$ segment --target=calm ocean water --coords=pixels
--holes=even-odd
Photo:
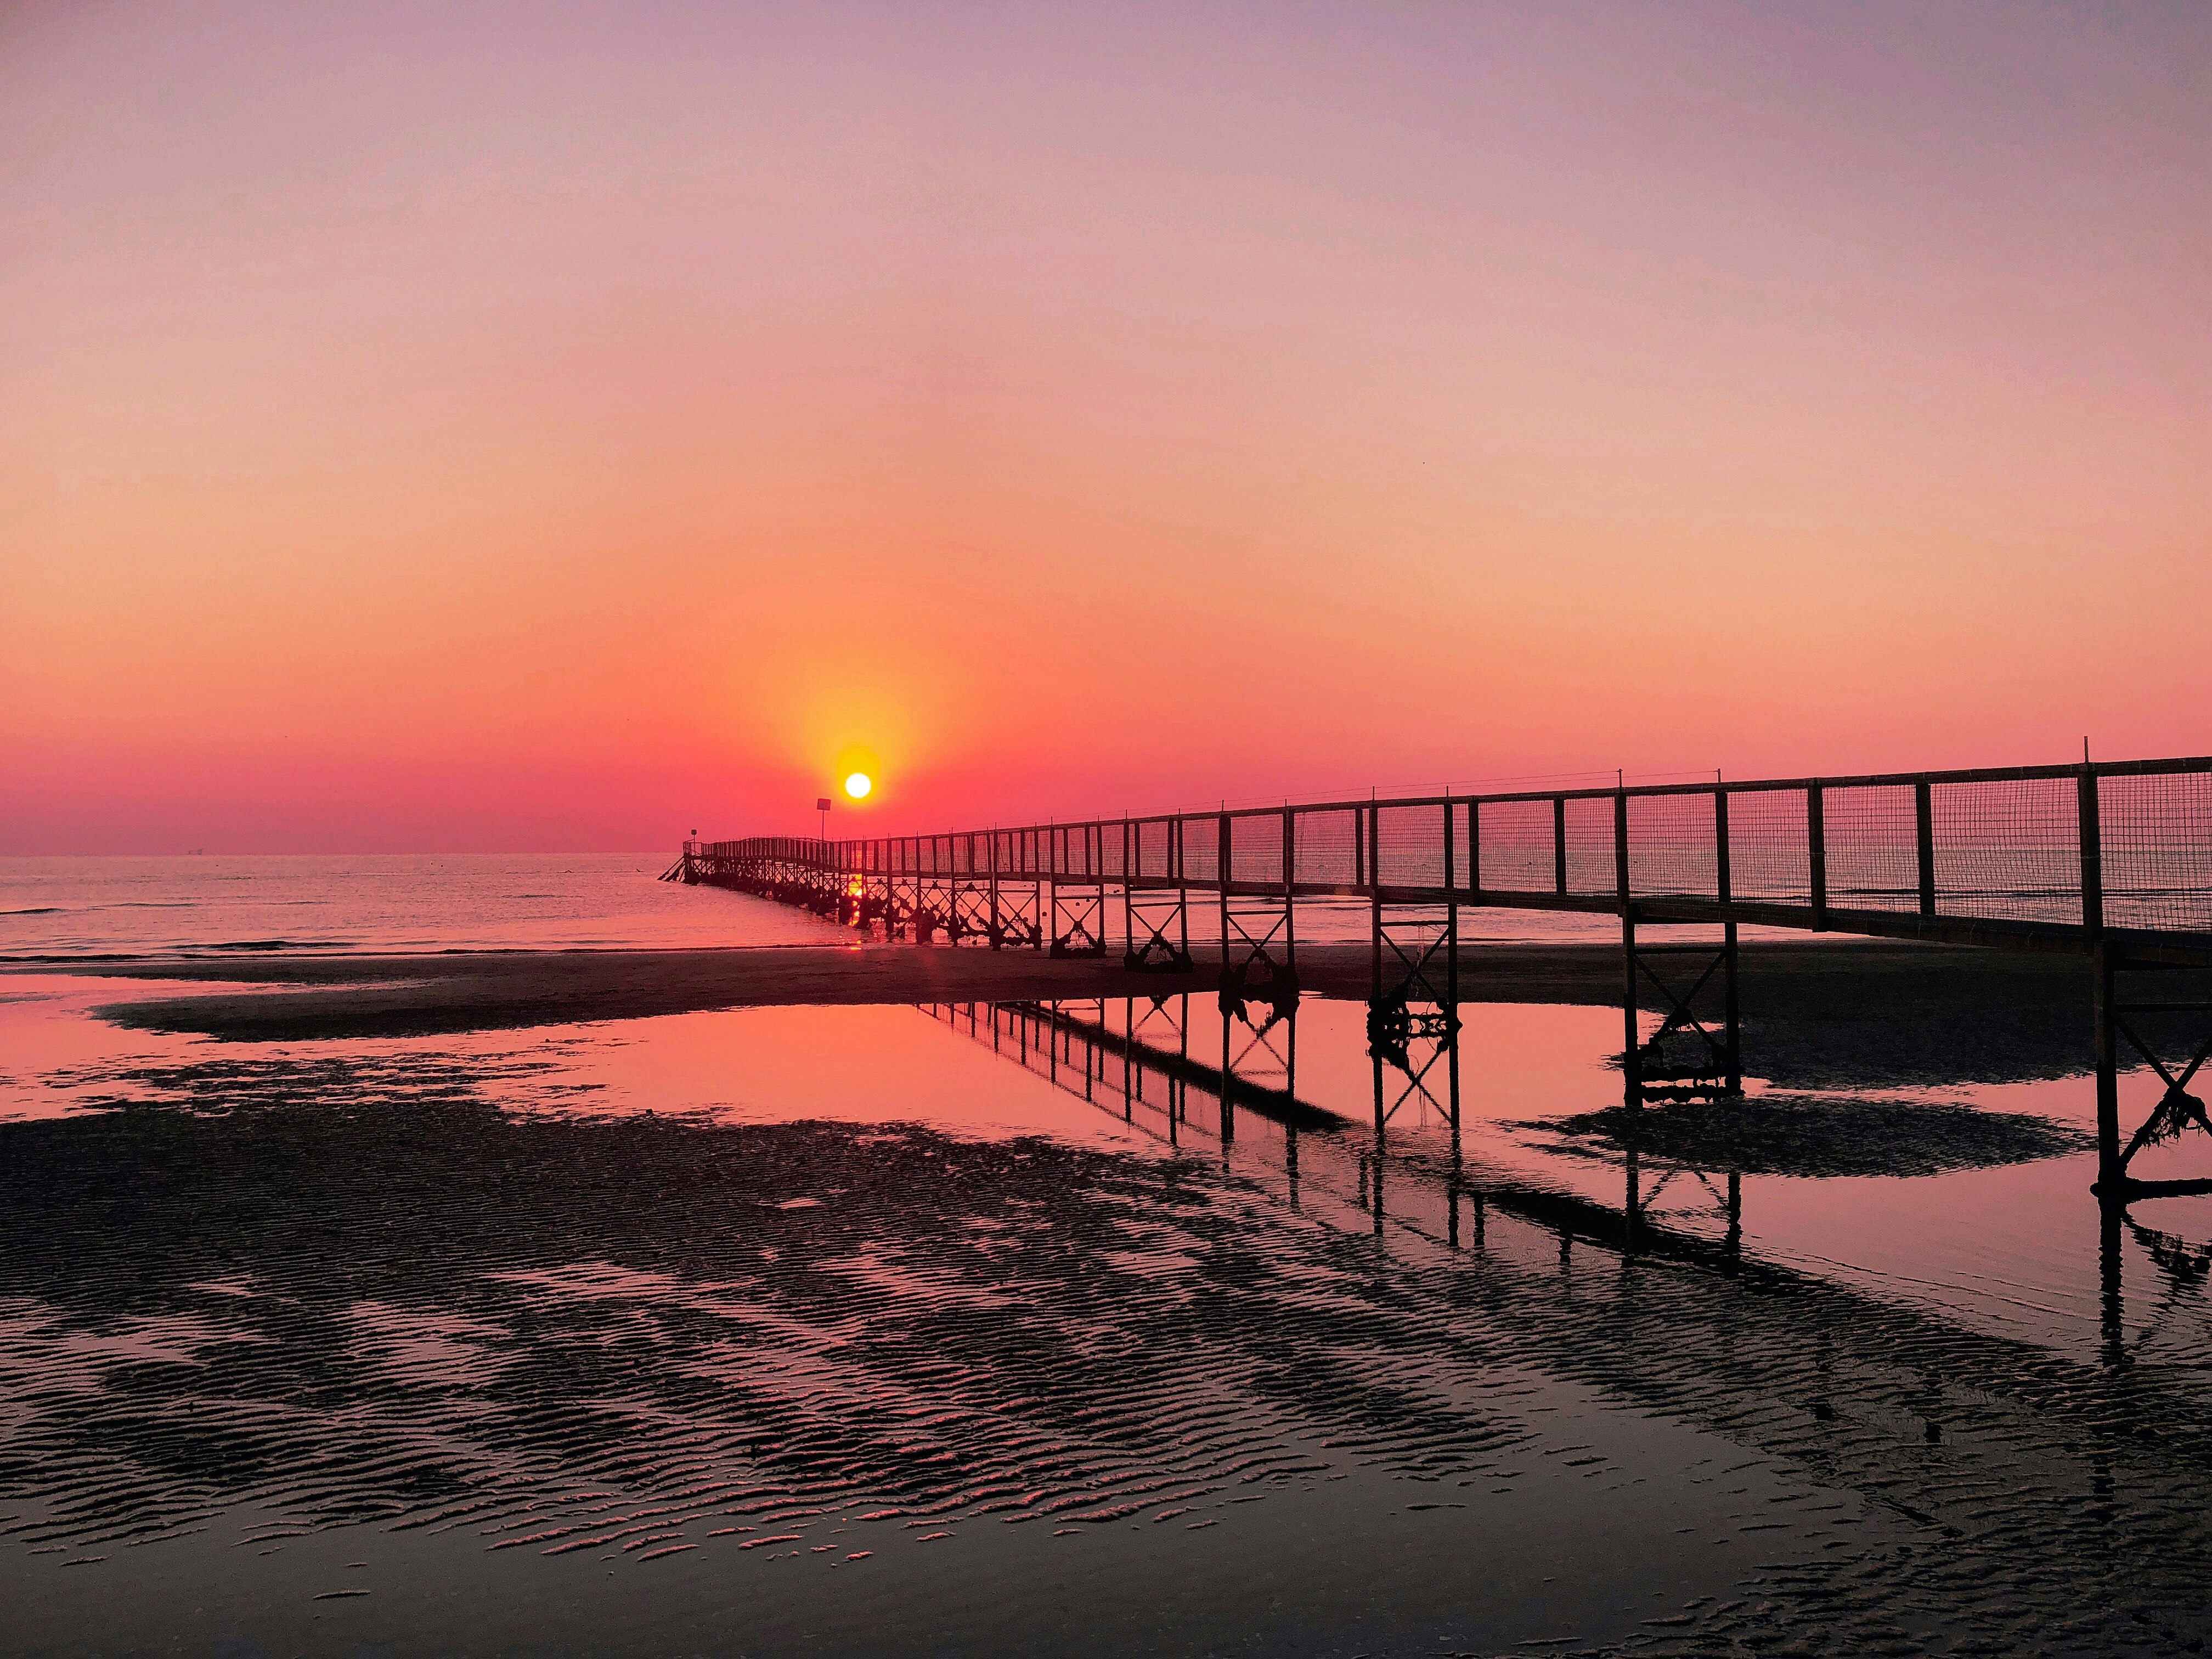
[[[703,947],[787,945],[849,940],[851,934],[787,908],[722,890],[658,882],[666,861],[631,854],[444,854],[58,858],[0,858],[0,958],[75,958],[153,954],[213,955],[258,952]]]
[[[49,858],[0,858],[0,960],[52,960],[148,955],[198,956],[284,951],[397,952],[471,950],[694,948],[853,942],[854,934],[785,907],[716,889],[658,882],[667,860],[631,854],[440,854]],[[1466,938],[1515,940],[1607,939],[1616,936],[1609,918],[1522,912],[1467,913],[1462,921]],[[1301,905],[1298,936],[1310,941],[1365,939],[1369,912],[1357,902]],[[1212,939],[1210,914],[1200,905],[1192,915],[1194,941]]]

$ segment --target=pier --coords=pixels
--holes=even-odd
[[[1455,1111],[1461,912],[1474,908],[1612,915],[1620,926],[1625,1104],[1741,1092],[1739,932],[1744,926],[2087,957],[2099,1146],[2097,1193],[2108,1205],[2212,1183],[2136,1180],[2129,1167],[2142,1148],[2212,1124],[2191,1086],[2212,1052],[2212,1006],[2201,970],[2212,967],[2212,757],[2017,768],[1343,800],[846,840],[764,837],[686,843],[667,877],[769,897],[890,939],[1091,957],[1118,949],[1127,969],[1186,976],[1199,970],[1192,936],[1209,933],[1224,1009],[1289,1009],[1297,997],[1300,903],[1364,904],[1369,925],[1370,1048],[1414,1084],[1448,1075],[1444,1110]],[[2164,1092],[2130,1131],[2122,1123],[2119,1076],[2136,1062],[2154,1072]],[[1662,1004],[1656,1030],[1644,1032],[1638,1011],[1650,988]]]

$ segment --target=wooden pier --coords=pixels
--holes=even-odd
[[[843,841],[775,837],[686,842],[668,878],[757,893],[888,939],[1102,957],[1116,943],[1129,969],[1193,973],[1192,917],[1218,938],[1218,986],[1225,1007],[1295,1004],[1300,902],[1364,903],[1370,919],[1370,1044],[1413,1077],[1456,1045],[1460,914],[1469,908],[1549,910],[1616,916],[1621,934],[1624,1101],[1737,1093],[1743,1075],[1737,1004],[1739,930],[1745,926],[2079,955],[2091,960],[2100,1197],[2111,1203],[2212,1183],[2140,1182],[2128,1170],[2142,1147],[2212,1123],[2190,1086],[2212,1052],[2212,1003],[2201,970],[2212,967],[2212,757],[2089,764],[1323,802]],[[2118,1079],[2128,1056],[2153,1068],[2165,1092],[2124,1138]],[[1658,1029],[1646,1034],[1638,1015],[1646,985],[1661,993]]]

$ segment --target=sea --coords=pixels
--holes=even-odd
[[[0,976],[0,1650],[12,1653],[1411,1656],[2190,1653],[2212,1638],[2212,1199],[2168,1199],[2110,1212],[2092,1199],[2094,1091],[2081,1075],[2002,1076],[1982,1048],[1861,1079],[1765,1075],[1753,1021],[1742,1101],[1620,1112],[1618,1012],[1585,1006],[1464,1004],[1460,1027],[1378,1035],[1359,1002],[1225,1006],[1210,990],[1045,1003],[740,1008],[372,1039],[220,1040],[191,1030],[191,994],[299,995],[222,981],[222,961],[267,951],[419,953],[853,943],[853,933],[745,896],[659,882],[652,858],[13,860]],[[2212,1172],[2195,1133],[2150,1152],[2157,1173]],[[205,985],[131,974],[161,956],[199,957]],[[2126,1079],[2130,1121],[2157,1093],[2141,1070]]]
[[[400,954],[436,951],[749,947],[855,942],[855,933],[810,915],[717,889],[659,881],[669,857],[632,854],[514,854],[67,857],[0,857],[0,960],[33,962],[169,955],[190,957],[315,952]],[[1468,912],[1462,916],[1464,938],[1508,940],[1606,939],[1618,935],[1608,918],[1534,912]],[[1365,940],[1369,912],[1358,902],[1318,901],[1298,906],[1299,937],[1316,942]]]

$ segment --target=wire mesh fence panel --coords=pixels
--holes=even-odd
[[[1182,819],[1182,876],[1186,881],[1210,884],[1218,880],[1218,819],[1210,816]]]
[[[2157,931],[2212,932],[2212,774],[2184,773],[2130,776],[2107,776],[2099,779],[2105,922],[2107,927]]]
[[[1472,887],[1474,852],[1472,842],[1475,809],[1474,802],[1454,801],[1449,804],[1452,827],[1450,866],[1447,876],[1447,884],[1455,890],[1464,890]]]
[[[1233,816],[1231,819],[1231,881],[1277,884],[1283,880],[1283,819],[1279,813],[1251,816]]]
[[[1137,867],[1134,873],[1140,878],[1166,879],[1175,873],[1172,866],[1173,822],[1166,819],[1142,820],[1133,826]]]
[[[1347,886],[1358,884],[1361,879],[1359,866],[1360,828],[1357,809],[1338,809],[1324,811],[1300,811],[1295,814],[1294,837],[1295,878],[1298,883]]]
[[[1802,788],[1773,790],[1732,790],[1729,792],[1729,836],[1731,898],[1741,902],[1808,905],[1811,895],[1808,793]]]
[[[1381,806],[1372,814],[1376,828],[1376,866],[1378,882],[1386,886],[1440,888],[1445,884],[1443,809],[1441,805]]]
[[[1823,790],[1824,842],[1826,877],[1826,902],[1831,908],[1882,910],[1917,910],[1919,905],[1917,812],[1914,790],[1909,784],[1830,787]]]
[[[1234,882],[1267,890],[1290,878],[1311,889],[1356,890],[1371,878],[1391,889],[1471,890],[1507,903],[1564,892],[1580,901],[1610,901],[1617,890],[1616,809],[1625,817],[1629,880],[1635,895],[1717,898],[1723,865],[1714,805],[1726,799],[1728,896],[1747,904],[1809,905],[1816,873],[1836,924],[1849,929],[1850,911],[1911,912],[1924,907],[1942,917],[2075,927],[2082,921],[2078,772],[2071,769],[2054,775],[1960,777],[1923,774],[1825,786],[1815,802],[1803,786],[1753,785],[1658,793],[1258,810],[1232,815]],[[913,880],[935,906],[986,873],[1086,884],[1219,880],[1223,818],[1211,812],[1192,817],[845,841],[772,837],[686,844],[687,858],[722,866],[722,873],[804,888],[825,873]],[[2179,760],[2147,763],[2176,770],[2099,772],[2104,918],[2113,928],[2212,934],[2212,775]]]
[[[1627,800],[1630,887],[1633,894],[1717,898],[1718,866],[1715,800],[1711,793],[1630,796]]]
[[[1547,800],[1480,802],[1478,811],[1479,888],[1502,893],[1552,892],[1555,886],[1554,829],[1552,802]]]
[[[2063,777],[1930,785],[1930,819],[1936,910],[1940,915],[2078,925],[2081,920],[2078,781]]]
[[[1618,891],[1614,830],[1614,799],[1609,797],[1571,799],[1565,802],[1566,890],[1571,893],[1584,896],[1616,895]]]

